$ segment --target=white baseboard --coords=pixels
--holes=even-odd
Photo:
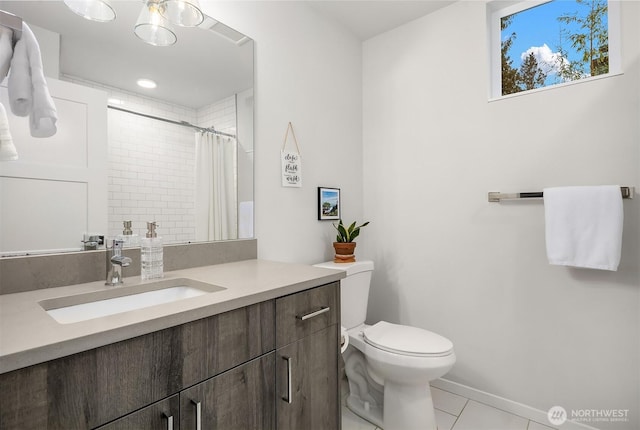
[[[442,378],[431,382],[432,386],[469,399],[519,416],[548,426],[553,427],[548,420],[546,411],[539,410],[523,404],[479,390],[451,381]],[[585,424],[572,421],[567,421],[557,428],[564,430],[598,430],[597,428],[589,426]]]

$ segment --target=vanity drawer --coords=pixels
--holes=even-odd
[[[340,320],[340,282],[336,282],[286,296],[276,300],[276,349],[321,330],[331,325],[338,324]]]

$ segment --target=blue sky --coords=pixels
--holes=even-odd
[[[511,25],[501,35],[503,40],[513,32],[517,34],[509,53],[513,61],[512,66],[518,68],[521,63],[521,54],[533,47],[541,47],[546,44],[552,53],[557,52],[560,41],[560,29],[564,28],[572,33],[580,30],[575,23],[570,27],[558,21],[557,17],[563,15],[576,12],[581,16],[587,15],[588,7],[578,4],[573,0],[555,0],[516,14]],[[569,53],[569,59],[578,58],[578,54],[571,49],[570,42],[563,36],[564,41],[563,46]]]
[[[329,190],[322,190],[322,194],[321,199],[322,202],[328,202],[334,205],[338,204],[338,193],[337,191]]]

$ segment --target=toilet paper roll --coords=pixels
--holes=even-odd
[[[348,346],[349,342],[349,336],[347,332],[346,328],[345,328],[341,326],[341,353],[345,352]]]

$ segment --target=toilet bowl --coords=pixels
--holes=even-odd
[[[347,277],[341,281],[341,324],[346,327],[349,338],[349,345],[344,352],[345,368],[350,390],[347,407],[361,417],[386,430],[409,430],[414,429],[437,430],[429,382],[446,374],[452,367],[456,360],[452,342],[444,337],[424,329],[381,321],[371,325],[364,324],[373,262],[363,261],[354,263],[322,263],[315,266],[347,271]]]
[[[392,324],[382,321],[372,326],[363,325],[349,331],[350,344],[363,355],[369,377],[382,388],[383,400],[380,414],[369,415],[366,406],[360,399],[352,398],[347,405],[357,414],[370,421],[386,430],[401,429],[436,429],[435,417],[429,382],[446,374],[453,366],[456,360],[452,343],[447,339],[434,333],[414,327]],[[399,347],[398,340],[406,344]]]

